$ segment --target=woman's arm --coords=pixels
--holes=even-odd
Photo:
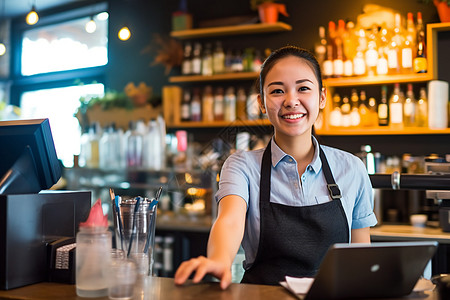
[[[370,227],[366,227],[364,228],[356,229],[352,229],[351,232],[351,242],[354,243],[370,243]]]
[[[175,284],[183,284],[189,277],[194,272],[193,282],[197,283],[208,273],[219,279],[220,283],[222,289],[226,289],[231,282],[231,265],[238,250],[244,234],[246,211],[246,201],[237,195],[227,195],[219,203],[217,219],[212,227],[208,242],[207,257],[199,257],[191,259],[182,263],[176,272],[175,279]]]

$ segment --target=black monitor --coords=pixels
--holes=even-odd
[[[57,157],[50,126],[48,119],[34,119],[28,120],[0,121],[0,194],[24,194],[37,193],[42,190],[50,188],[58,181],[61,176],[61,165]]]

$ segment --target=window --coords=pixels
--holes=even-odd
[[[75,114],[80,104],[80,97],[104,96],[104,75],[108,59],[108,15],[106,11],[107,6],[104,2],[88,6],[82,6],[68,10],[60,9],[58,13],[43,16],[35,26],[24,26],[23,20],[17,20],[13,29],[16,39],[14,43],[15,52],[21,54],[13,62],[13,83],[11,87],[11,103],[21,107],[21,119],[49,118],[58,157],[63,163],[65,167],[73,167],[73,156],[79,154],[81,129]],[[95,29],[85,27],[92,19],[95,23]]]

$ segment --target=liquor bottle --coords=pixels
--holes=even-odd
[[[351,107],[349,98],[346,96],[345,95],[342,99],[341,112],[342,116],[341,121],[341,126],[348,127],[352,126],[351,125],[351,119],[350,115],[351,111]]]
[[[405,39],[402,32],[401,23],[401,16],[397,12],[394,16],[394,33],[389,44],[388,55],[388,66],[390,74],[397,74],[401,72],[402,56],[402,49],[404,45],[404,41]]]
[[[243,65],[243,71],[246,72],[251,72],[253,69],[253,64],[254,58],[253,49],[251,48],[245,48],[244,51],[242,59]]]
[[[187,42],[185,45],[184,49],[182,65],[182,74],[185,75],[190,75],[192,72],[192,56],[191,58],[192,52],[192,46],[190,42]]]
[[[361,76],[362,76],[366,74],[366,67],[365,58],[364,54],[367,48],[367,42],[365,33],[364,29],[360,29],[357,31],[358,35],[358,45],[356,49],[356,53],[354,58],[353,61],[353,70],[354,75]]]
[[[390,37],[388,35],[389,32],[386,27],[385,23],[382,24],[384,25],[380,28],[379,33],[379,39],[378,56],[379,56],[377,64],[377,74],[380,75],[384,75],[388,74],[389,70],[388,65],[388,53]]]
[[[331,22],[330,20],[328,28],[329,27],[327,38],[326,54],[326,58],[324,62],[323,63],[323,77],[325,78],[329,78],[333,77],[334,73],[333,68],[333,63],[335,55],[335,45],[334,41],[335,35],[335,24],[332,20]]]
[[[356,89],[352,89],[351,98],[351,113],[350,111],[351,126],[359,126],[361,122],[361,118],[359,114],[359,98]]]
[[[207,85],[204,90],[203,92],[202,99],[202,121],[205,122],[210,122],[214,120],[214,111],[213,113],[214,98],[212,92],[212,87],[209,85]]]
[[[344,76],[349,77],[349,76],[353,76],[353,59],[356,53],[356,42],[354,36],[354,26],[355,26],[353,22],[350,21],[345,24],[345,29],[342,34],[343,45],[344,53]]]
[[[263,63],[263,60],[261,55],[261,51],[259,50],[255,50],[255,53],[252,67],[254,72],[260,72],[262,63]]]
[[[388,126],[389,124],[389,108],[387,100],[387,86],[383,85],[381,91],[381,98],[380,102],[378,106],[378,125],[381,126]]]
[[[232,60],[232,64],[231,66],[232,72],[242,72],[244,68],[243,63],[243,58],[242,54],[240,50],[236,50],[234,53]]]
[[[367,49],[365,53],[365,60],[367,71],[367,75],[369,76],[373,76],[377,74],[378,52],[377,38],[378,34],[378,28],[375,24],[372,28],[372,29],[368,35]]]
[[[407,91],[405,100],[404,104],[403,113],[404,125],[410,127],[415,125],[416,104],[416,101],[414,95],[413,88],[412,84],[408,84],[407,87]]]
[[[246,93],[243,87],[239,87],[237,93],[236,106],[236,110],[237,118],[241,120],[245,120],[247,119],[246,104],[247,98]]]
[[[314,49],[317,60],[320,66],[323,68],[323,62],[325,61],[326,55],[327,40],[326,39],[325,27],[323,26],[319,26],[319,40],[315,45]]]
[[[202,57],[201,59],[202,45],[198,42],[194,44],[194,47],[192,61],[192,68],[191,73],[195,75],[200,75],[202,72]]]
[[[213,74],[213,57],[211,49],[211,44],[209,43],[207,43],[203,52],[202,61],[202,70],[201,74],[205,76],[209,76]]]
[[[250,89],[247,99],[246,106],[247,115],[247,119],[251,120],[255,120],[260,118],[260,111],[259,104],[257,100],[257,94],[256,89],[253,85]]]
[[[358,108],[359,114],[361,120],[360,124],[364,127],[369,127],[372,125],[371,122],[369,106],[367,100],[366,94],[364,90],[363,89],[360,93],[360,103]]]
[[[214,48],[213,57],[213,73],[216,74],[221,74],[225,72],[225,54],[223,50],[222,44],[220,41],[216,41],[215,50]]]
[[[337,93],[335,93],[333,97],[333,108],[330,114],[330,126],[336,126],[334,127],[342,126],[342,122],[341,103],[341,98],[339,94]]]
[[[219,121],[223,121],[224,119],[224,90],[222,87],[218,87],[214,95],[214,106],[213,110],[214,116],[214,120]]]
[[[423,86],[420,90],[420,96],[418,101],[417,102],[416,124],[416,126],[421,127],[427,127],[428,125],[428,102],[426,92],[426,90]]]
[[[416,38],[416,30],[414,26],[413,15],[412,13],[407,13],[407,26],[404,44],[402,48],[402,73],[413,73],[413,56]]]
[[[191,119],[191,115],[190,111],[191,107],[191,95],[189,90],[187,89],[185,89],[183,93],[183,99],[181,105],[181,120],[184,121],[190,121]]]
[[[371,127],[376,127],[378,124],[378,119],[377,104],[376,100],[374,97],[370,97],[368,102],[369,112],[369,122]]]
[[[231,49],[228,49],[225,55],[225,62],[224,60],[225,66],[225,71],[226,73],[230,73],[234,71],[232,70],[233,58],[233,54]]]
[[[389,108],[390,116],[389,123],[390,121],[390,126],[395,127],[402,127],[403,125],[403,106],[404,102],[401,95],[400,87],[399,83],[395,83],[393,92],[389,100]]]
[[[334,57],[333,64],[333,77],[342,77],[344,73],[344,60],[345,60],[344,56],[343,39],[343,35],[345,31],[345,23],[341,18],[338,22],[338,29],[335,35],[335,40],[334,38],[336,54]]]
[[[235,91],[233,87],[229,87],[226,91],[224,99],[224,120],[227,121],[235,121],[236,119],[236,98]]]
[[[194,88],[191,103],[191,109],[190,107],[191,115],[191,120],[194,121],[201,121],[201,101],[199,88]]]
[[[427,66],[425,36],[424,26],[423,23],[422,16],[421,12],[417,12],[417,49],[416,56],[413,63],[414,72],[419,73],[426,73],[427,71]]]

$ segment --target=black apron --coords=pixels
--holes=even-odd
[[[271,168],[271,145],[270,141],[263,155],[261,168],[260,191],[260,236],[258,250],[255,260],[251,267],[245,271],[242,283],[248,283],[274,285],[278,285],[280,281],[285,281],[285,276],[302,277],[313,277],[317,272],[324,255],[330,246],[335,243],[349,243],[349,231],[347,219],[341,202],[340,190],[336,184],[325,156],[319,145],[322,169],[332,201],[321,204],[309,206],[290,206],[270,202]]]

